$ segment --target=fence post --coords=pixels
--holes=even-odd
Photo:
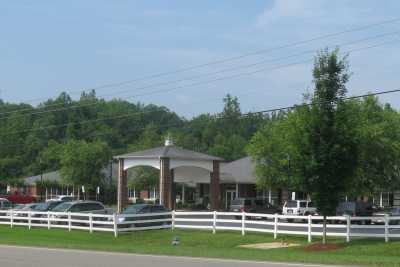
[[[311,243],[312,241],[312,219],[311,215],[308,215],[308,242]]]
[[[48,229],[52,228],[51,227],[50,218],[50,213],[51,212],[47,211],[47,217]]]
[[[174,230],[175,228],[175,210],[172,210],[172,216],[171,229]]]
[[[241,229],[243,237],[245,234],[245,226],[246,214],[243,210],[242,215],[242,224]]]
[[[275,213],[274,218],[274,239],[277,239],[278,225],[278,215],[279,214]]]
[[[115,238],[118,237],[118,223],[117,225],[118,221],[117,215],[115,212],[113,216],[114,228],[114,234]]]
[[[91,234],[93,231],[93,215],[91,212],[89,215],[89,230]]]
[[[31,211],[28,211],[28,228],[30,231],[31,227]]]
[[[384,218],[385,224],[385,234],[384,232],[385,238],[385,242],[388,242],[389,240],[389,218],[387,214],[386,213]]]
[[[68,213],[68,231],[71,231],[72,222],[71,221],[71,215],[69,210]]]
[[[216,225],[217,215],[217,211],[214,211],[213,214],[213,234],[217,233],[216,232]]]
[[[10,227],[13,228],[13,220],[14,222],[13,215],[14,213],[12,209],[10,215]]]
[[[351,220],[349,215],[346,215],[346,242],[350,242],[350,234],[351,224]]]

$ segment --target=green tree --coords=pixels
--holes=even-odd
[[[310,105],[304,105],[289,113],[285,122],[274,123],[269,130],[264,128],[262,133],[267,133],[267,136],[256,135],[249,146],[249,151],[259,165],[257,172],[259,176],[273,178],[266,180],[271,182],[276,181],[294,185],[298,188],[309,192],[313,201],[324,218],[324,235],[323,242],[326,243],[326,216],[334,214],[340,198],[346,191],[347,186],[353,183],[357,166],[357,152],[358,142],[353,128],[348,106],[343,99],[347,93],[346,84],[349,78],[347,58],[340,59],[337,51],[322,50],[315,59],[313,74],[315,87],[313,94],[309,97]],[[274,135],[275,140],[265,140]]]
[[[104,174],[103,170],[107,165],[111,158],[111,151],[107,144],[101,141],[97,141],[90,143],[83,141],[72,140],[65,145],[61,156],[60,167],[61,165],[60,172],[62,177],[67,182],[77,186],[85,185],[89,189],[93,190],[94,188],[103,184],[104,180]]]

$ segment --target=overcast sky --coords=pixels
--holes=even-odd
[[[80,90],[143,77],[148,77],[136,82],[97,90],[97,94],[108,98],[112,95],[132,101],[165,105],[181,115],[189,117],[204,112],[212,113],[221,110],[221,99],[228,93],[238,96],[244,111],[258,110],[291,105],[301,101],[303,93],[312,88],[311,70],[313,53],[302,53],[340,44],[347,44],[340,49],[344,52],[354,50],[349,57],[352,74],[348,87],[350,95],[357,95],[370,91],[400,89],[399,75],[400,59],[400,21],[289,47],[205,67],[150,79],[151,75],[166,72],[280,46],[332,33],[339,32],[399,17],[400,1],[396,0],[330,0],[208,1],[153,1],[91,0],[45,1],[1,0],[0,5],[0,98],[10,102],[39,102],[30,100],[55,96],[64,90],[76,98]],[[400,109],[400,93],[382,97],[382,100]],[[189,79],[178,84],[171,81]],[[229,79],[224,77],[235,75],[239,77]],[[364,49],[377,44],[376,48]],[[287,57],[296,54],[300,56]]]

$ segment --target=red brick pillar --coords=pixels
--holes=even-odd
[[[173,181],[173,173],[170,169],[170,159],[168,158],[161,158],[160,161],[160,203],[169,209],[173,209],[174,208],[173,199],[173,189],[172,185]]]
[[[121,213],[126,206],[128,197],[127,194],[127,173],[124,169],[124,159],[119,159],[118,179],[118,189],[117,187],[118,192],[117,193],[118,199],[117,207],[118,213]]]
[[[211,172],[210,177],[210,209],[213,210],[219,210],[220,208],[220,170],[219,161],[213,161],[213,172]]]

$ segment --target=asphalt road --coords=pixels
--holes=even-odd
[[[259,262],[240,261],[196,258],[182,257],[156,256],[129,254],[118,253],[96,252],[56,249],[36,248],[5,246],[0,246],[0,266],[15,267],[107,267],[123,267],[127,266],[142,267],[152,267],[156,266],[169,267],[201,267],[206,266],[229,267],[282,267],[286,266],[295,267],[319,267],[327,265],[318,265],[296,264],[287,263]]]

